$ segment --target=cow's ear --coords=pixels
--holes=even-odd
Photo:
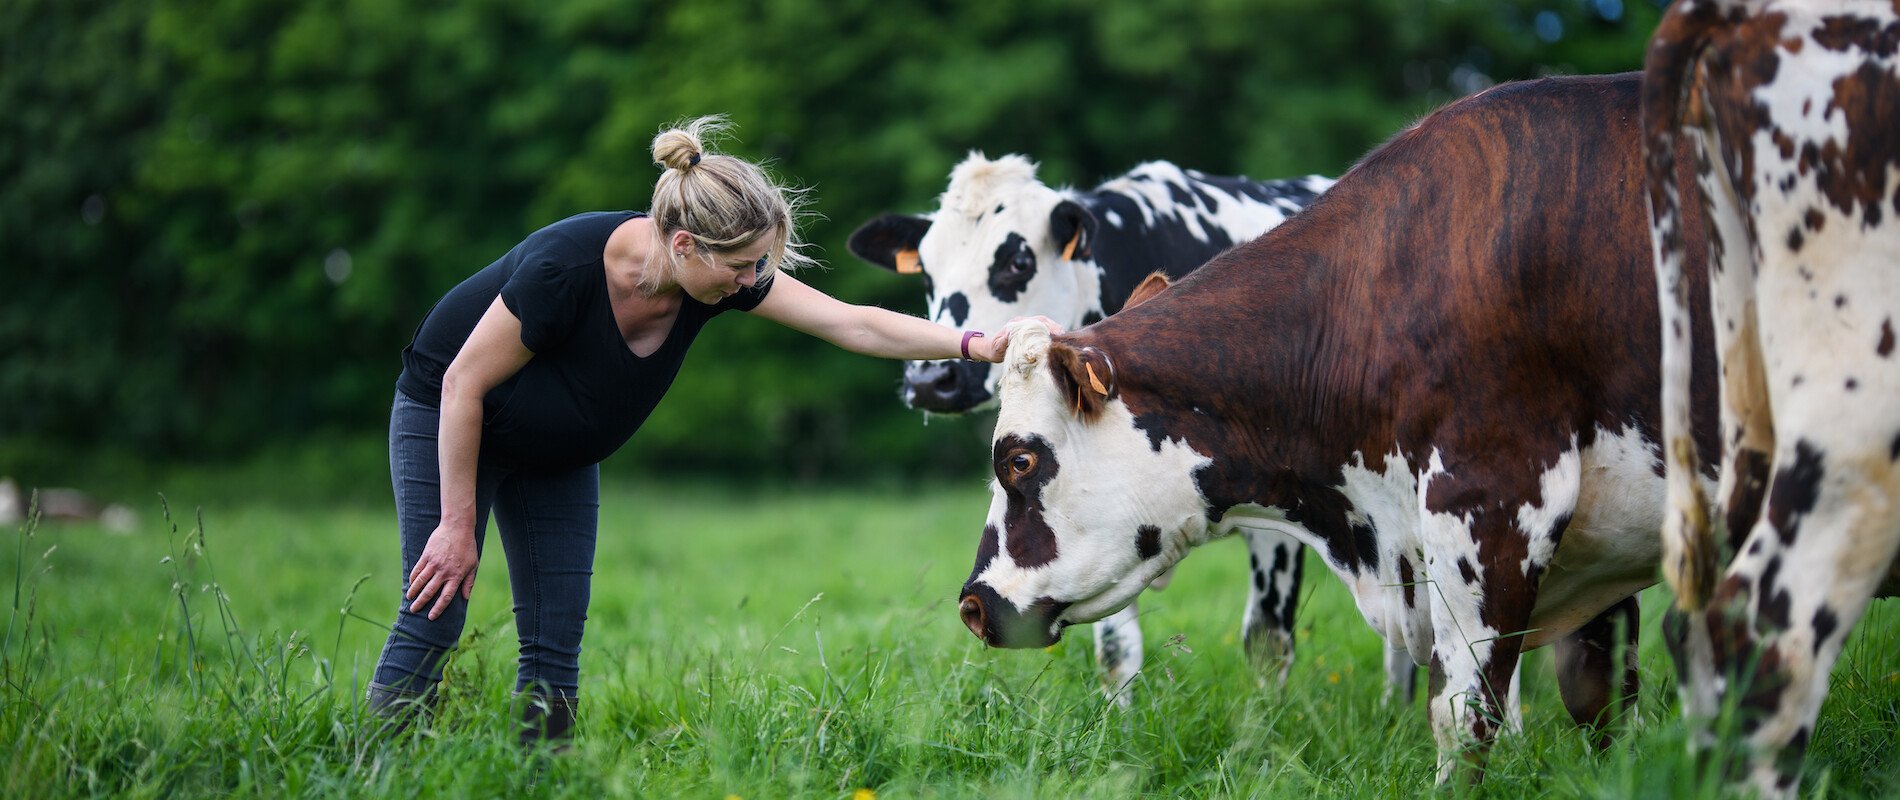
[[[1134,307],[1160,294],[1171,285],[1169,278],[1164,272],[1156,271],[1147,276],[1133,291],[1122,307],[1123,310]]]
[[[1058,338],[1050,344],[1049,363],[1057,385],[1072,413],[1090,422],[1098,418],[1107,401],[1116,396],[1115,374],[1112,362],[1104,351],[1091,346],[1076,348]]]
[[[1063,244],[1062,257],[1066,260],[1086,260],[1092,258],[1092,249],[1097,223],[1095,216],[1081,205],[1069,200],[1063,200],[1051,211],[1050,226],[1052,240]]]
[[[918,253],[921,240],[932,223],[927,217],[888,213],[864,222],[848,237],[847,248],[855,255],[874,264],[901,274],[913,274],[921,271]]]

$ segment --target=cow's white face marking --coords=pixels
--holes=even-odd
[[[1079,327],[1087,313],[1101,314],[1101,275],[1091,262],[1063,259],[1068,241],[1057,241],[1051,229],[1051,212],[1069,193],[1051,189],[1036,179],[1035,165],[1020,155],[1010,155],[991,161],[975,153],[954,169],[949,186],[919,247],[922,266],[931,281],[928,315],[934,322],[953,328],[995,331],[1017,316],[1041,314],[1069,328]],[[987,385],[994,391],[997,370],[992,370]]]
[[[1021,611],[1044,598],[1071,605],[1052,624],[1091,622],[1120,609],[1206,537],[1205,502],[1194,480],[1195,471],[1210,461],[1179,440],[1162,441],[1157,453],[1120,399],[1109,401],[1098,420],[1086,423],[1072,414],[1047,365],[1049,332],[1037,323],[1011,326],[1011,344],[1003,372],[995,441],[1035,439],[1045,445],[1055,473],[1039,490],[1040,520],[1056,543],[1054,559],[1038,566],[1020,567],[1011,555],[1011,537],[1032,535],[1025,525],[1009,525],[1010,492],[1001,479],[992,482],[992,500],[986,522],[1000,535],[997,555],[974,576]],[[1139,551],[1138,540],[1141,526],[1156,528],[1159,552],[1145,559]]]

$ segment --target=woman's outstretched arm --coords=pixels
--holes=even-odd
[[[909,315],[871,306],[854,305],[840,301],[782,272],[773,277],[774,285],[763,301],[751,313],[823,339],[852,352],[884,358],[922,360],[961,358],[964,332]],[[1007,345],[1007,328],[969,339],[969,357],[976,361],[1000,362]],[[1057,333],[1061,327],[1047,318],[1035,317]]]

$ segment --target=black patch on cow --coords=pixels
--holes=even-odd
[[[1042,490],[1059,472],[1059,466],[1052,450],[1041,437],[1008,435],[998,440],[993,447],[993,470],[1007,497],[1003,532],[1012,562],[1024,569],[1044,566],[1057,556],[1057,539],[1044,517]],[[1010,462],[1018,452],[1034,456],[1035,465],[1019,479],[1012,479]]]
[[[935,297],[934,281],[926,271],[919,274],[922,280],[925,293],[926,305]]]
[[[1198,183],[1190,184],[1190,189],[1200,205],[1210,217],[1218,212],[1220,202],[1213,194],[1207,191]]]
[[[1798,253],[1804,244],[1804,237],[1800,227],[1796,226],[1790,230],[1787,243],[1790,251]]]
[[[1192,209],[1196,206],[1194,196],[1187,191],[1186,187],[1174,182],[1167,182],[1170,200],[1178,206],[1184,209]]]
[[[1757,602],[1757,618],[1766,631],[1773,632],[1785,630],[1790,626],[1791,595],[1777,584],[1783,561],[1779,555],[1770,559],[1763,573],[1758,587]]]
[[[1378,566],[1378,540],[1372,524],[1352,524],[1353,547],[1359,567],[1355,571],[1366,573],[1376,573]]]
[[[1474,585],[1478,583],[1478,575],[1476,571],[1475,566],[1469,559],[1464,556],[1460,556],[1458,560],[1458,566],[1462,578],[1467,585]]]
[[[1824,604],[1815,611],[1812,620],[1812,624],[1814,640],[1813,645],[1815,655],[1818,656],[1826,641],[1839,626],[1839,618],[1831,608]]]
[[[1286,618],[1282,616],[1280,590],[1278,585],[1267,580],[1267,572],[1255,571],[1255,586],[1260,595],[1258,602],[1258,608],[1270,627],[1282,627]],[[1274,557],[1269,571],[1273,574],[1278,574],[1287,568],[1287,556],[1286,549],[1276,545],[1274,549]],[[1297,581],[1294,586],[1297,593]]]
[[[1292,623],[1295,618],[1303,577],[1304,560],[1301,556],[1302,548],[1296,544],[1286,544],[1282,548],[1288,561],[1291,572],[1287,591],[1279,618],[1283,627],[1291,632]],[[1281,556],[1276,554],[1276,564]]]
[[[1134,425],[1146,435],[1149,441],[1153,452],[1159,453],[1162,442],[1169,438],[1164,428],[1166,421],[1165,415],[1158,413],[1148,413],[1135,416]]]
[[[1843,308],[1847,302],[1847,297],[1843,294],[1837,294],[1837,295],[1834,301],[1835,308]]]
[[[1784,545],[1792,544],[1796,537],[1801,518],[1815,506],[1824,472],[1822,464],[1823,453],[1806,440],[1796,441],[1794,462],[1783,467],[1776,473],[1769,492],[1767,512],[1769,522],[1774,526]]]
[[[997,215],[1001,215],[1005,209],[1005,204],[999,203],[995,208],[993,213]]]
[[[1900,433],[1897,433],[1892,441],[1890,445],[1890,460],[1900,461]]]
[[[994,525],[985,525],[980,541],[975,564],[966,584],[974,581],[987,568],[997,555],[999,548],[999,538],[997,530]]]
[[[1035,275],[1037,266],[1035,253],[1026,240],[1019,234],[1011,232],[996,249],[989,272],[988,286],[994,296],[1000,301],[1006,303],[1015,302],[1024,288]]]
[[[1102,320],[1103,316],[1099,313],[1094,311],[1089,311],[1083,316],[1082,325],[1086,327]]]
[[[1152,558],[1161,553],[1160,538],[1160,530],[1157,526],[1149,525],[1143,525],[1138,527],[1137,545],[1138,553],[1143,560]]]
[[[1415,597],[1415,575],[1410,559],[1401,555],[1398,562],[1398,569],[1404,603],[1408,609],[1416,608]]]
[[[1882,323],[1880,338],[1876,350],[1877,354],[1883,357],[1890,357],[1894,349],[1895,343],[1895,336],[1891,324],[1891,318],[1885,318]]]
[[[1565,513],[1559,515],[1553,522],[1546,534],[1558,542],[1560,542],[1563,534],[1566,530],[1571,520],[1571,513]]]
[[[1776,754],[1776,788],[1785,791],[1793,789],[1799,778],[1801,767],[1811,735],[1810,726],[1803,725],[1796,732],[1781,751]]]
[[[943,308],[950,316],[952,323],[959,327],[963,325],[968,316],[969,308],[969,302],[966,296],[961,292],[955,292],[945,299]]]
[[[1850,377],[1845,380],[1845,391],[1855,391],[1858,387],[1857,379]]]
[[[1770,466],[1769,456],[1759,449],[1742,448],[1734,451],[1734,467],[1736,479],[1725,504],[1727,511],[1725,522],[1729,535],[1728,546],[1737,549],[1758,520],[1767,488]]]

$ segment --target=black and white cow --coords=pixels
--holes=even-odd
[[[1671,9],[1652,41],[1646,71],[1644,123],[1652,160],[1650,193],[1662,304],[1665,424],[1670,511],[1664,539],[1664,573],[1678,595],[1667,625],[1686,717],[1697,727],[1697,746],[1709,745],[1711,721],[1730,700],[1747,741],[1746,778],[1764,795],[1794,794],[1804,753],[1844,639],[1874,597],[1900,588],[1900,358],[1895,355],[1900,300],[1900,7],[1892,2],[1787,2],[1684,0]],[[1698,209],[1709,219],[1708,283],[1713,287],[1714,351],[1719,356],[1721,457],[1714,519],[1698,480],[1702,462],[1689,444],[1692,399],[1712,399],[1690,388],[1690,278],[1680,196],[1666,178],[1680,129],[1698,152]]]
[[[1635,695],[1636,592],[1656,581],[1665,493],[1659,455],[1661,337],[1642,189],[1638,74],[1507,83],[1445,107],[1367,156],[1314,204],[1281,226],[1220,256],[1155,297],[1088,328],[1053,337],[1035,323],[1016,326],[1004,365],[992,453],[993,499],[958,611],[971,631],[993,646],[1046,646],[1068,626],[1115,612],[1193,548],[1215,537],[1264,528],[1294,532],[1346,583],[1367,623],[1430,670],[1429,711],[1445,780],[1464,756],[1477,763],[1508,717],[1508,686],[1522,651],[1554,644],[1560,694],[1576,722],[1595,726]],[[1701,386],[1713,386],[1712,357],[1694,375]],[[1701,426],[1698,443],[1713,452],[1714,424]]]
[[[863,223],[849,238],[849,249],[859,257],[890,270],[922,277],[929,319],[959,329],[996,330],[1015,317],[1043,315],[1072,330],[1119,311],[1139,282],[1154,272],[1180,277],[1219,253],[1283,222],[1333,184],[1322,176],[1266,181],[1206,174],[1160,161],[1148,162],[1089,191],[1051,188],[1037,179],[1035,164],[1020,154],[991,159],[974,152],[954,169],[938,210],[927,216],[887,214]],[[1243,645],[1262,667],[1283,679],[1289,661],[1303,554],[1295,540],[1265,531],[1249,538],[1252,584],[1243,619]],[[984,362],[916,361],[906,364],[902,396],[907,405],[928,412],[957,414],[992,405],[997,372]],[[1096,625],[1096,652],[1108,693],[1126,705],[1127,687],[1144,659],[1137,607],[1133,604]],[[1413,670],[1408,657],[1391,659],[1393,685],[1410,701]]]

